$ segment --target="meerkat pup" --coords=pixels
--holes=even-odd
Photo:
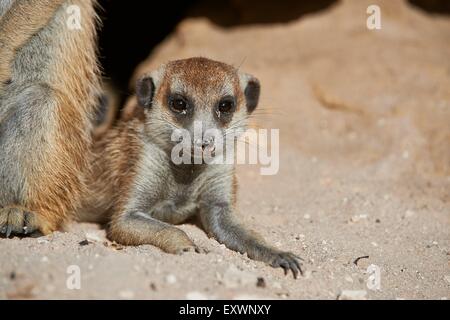
[[[94,8],[95,0],[0,0],[0,82],[0,157],[0,235],[6,236],[30,234],[36,232],[47,234],[60,228],[66,220],[74,214],[85,190],[84,178],[88,167],[91,144],[91,119],[93,115],[99,90],[98,70],[96,56],[96,14]],[[79,9],[79,29],[70,29],[67,22],[70,16],[66,10],[71,6]]]
[[[169,253],[179,253],[199,250],[186,233],[172,225],[181,223],[197,215],[207,234],[236,252],[247,253],[250,258],[265,262],[274,267],[282,267],[286,272],[291,270],[296,278],[301,271],[300,258],[292,253],[282,251],[270,246],[257,234],[244,228],[235,218],[236,188],[235,169],[233,164],[182,163],[176,165],[172,159],[172,150],[179,141],[172,139],[173,130],[182,129],[193,134],[195,123],[201,123],[202,130],[215,129],[225,136],[232,130],[245,130],[248,117],[258,104],[260,86],[258,80],[252,76],[238,72],[233,66],[203,58],[192,58],[167,63],[155,71],[140,78],[137,83],[136,92],[137,99],[144,116],[121,122],[107,133],[95,146],[96,157],[89,180],[91,197],[85,200],[85,210],[93,215],[100,214],[104,221],[108,221],[107,233],[110,239],[125,245],[151,244]],[[215,140],[205,137],[201,139],[186,141],[197,151],[215,150]]]

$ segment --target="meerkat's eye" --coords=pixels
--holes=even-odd
[[[186,114],[188,110],[188,104],[186,100],[183,97],[177,96],[169,99],[169,105],[172,111],[179,114]]]
[[[221,100],[218,105],[218,111],[221,113],[227,114],[228,113],[234,112],[235,107],[235,103],[233,98],[228,97]]]

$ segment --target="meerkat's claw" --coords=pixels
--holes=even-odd
[[[7,239],[13,234],[26,236],[31,234],[38,230],[38,224],[36,214],[19,208],[13,207],[7,207],[3,208],[0,208],[0,234],[3,234]]]
[[[290,271],[292,271],[294,278],[297,279],[298,275],[298,274],[303,275],[303,271],[301,267],[301,262],[300,264],[299,260],[304,260],[299,257],[289,252],[281,252],[276,255],[276,256],[270,265],[273,267],[281,267],[284,271],[285,275],[287,275],[290,269]]]
[[[295,257],[296,259],[301,261],[304,262],[305,260],[301,257],[295,254],[291,253],[291,255]]]
[[[208,252],[206,250],[195,245],[192,246],[190,246],[179,249],[176,253],[177,254],[181,255],[185,253],[194,253],[203,254]]]
[[[201,254],[208,254],[209,252],[207,249],[199,247],[196,247],[195,252]]]
[[[197,252],[197,250],[196,246],[188,246],[190,247],[185,247],[178,250],[177,253],[177,254],[181,254],[179,255],[186,253],[193,252]]]

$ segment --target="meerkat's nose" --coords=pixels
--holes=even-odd
[[[209,136],[211,137],[206,137],[202,139],[197,139],[195,142],[195,146],[196,148],[200,148],[203,150],[204,150],[213,146],[214,146],[214,136]]]

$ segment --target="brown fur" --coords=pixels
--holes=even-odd
[[[137,161],[142,153],[142,144],[138,136],[141,131],[142,123],[141,119],[135,118],[128,121],[119,121],[116,126],[112,128],[98,139],[96,141],[93,148],[93,157],[87,177],[90,192],[85,196],[79,218],[82,220],[92,221],[105,223],[110,221],[112,214],[123,207],[123,203],[128,196],[127,192],[136,174],[135,170]],[[122,190],[118,194],[116,190]]]
[[[131,228],[124,232],[120,226],[119,220],[122,219],[125,207],[131,196],[130,192],[136,176],[138,163],[143,154],[144,117],[135,117],[126,121],[121,120],[95,143],[93,161],[89,175],[90,196],[86,197],[83,210],[83,220],[104,223],[108,225],[107,231],[110,239],[125,245],[138,245],[150,243],[169,253],[179,253],[191,250],[200,251],[187,236],[184,232],[174,227],[164,225],[153,232],[146,232],[138,227]]]
[[[260,86],[257,79],[226,64],[203,58],[191,58],[167,63],[151,73],[144,75],[136,84],[136,100],[131,100],[125,109],[130,112],[114,127],[96,143],[92,171],[87,178],[91,196],[85,199],[83,211],[100,221],[107,222],[107,235],[111,240],[127,245],[151,244],[169,253],[182,253],[186,251],[200,251],[184,231],[174,226],[196,216],[207,234],[231,249],[248,255],[252,259],[263,261],[275,267],[291,270],[295,277],[302,272],[300,258],[289,252],[282,251],[267,244],[261,236],[245,227],[235,219],[237,182],[234,165],[229,164],[187,163],[176,164],[171,155],[175,142],[171,139],[175,129],[185,129],[191,136],[182,141],[204,152],[212,145],[216,151],[221,139],[212,140],[204,135],[200,137],[191,135],[199,121],[203,129],[219,129],[219,135],[224,136],[230,133],[242,133],[247,126],[249,116],[258,103]],[[140,108],[141,112],[137,113],[135,107]]]
[[[63,0],[20,0],[15,2],[12,6],[0,21],[0,51],[0,90],[2,89],[2,85],[11,78],[11,65],[17,52],[22,46],[28,42],[30,38],[46,25],[63,2]]]
[[[90,157],[91,137],[91,119],[99,90],[98,70],[96,56],[96,28],[97,18],[94,10],[95,0],[65,0],[62,8],[60,0],[18,1],[1,21],[1,39],[13,39],[13,49],[18,46],[27,51],[28,40],[33,32],[54,32],[54,42],[49,50],[46,43],[41,43],[42,51],[50,50],[51,63],[40,71],[36,81],[48,87],[51,92],[49,98],[52,102],[54,119],[48,119],[49,138],[41,143],[38,154],[28,154],[23,162],[18,163],[25,178],[24,192],[18,203],[0,204],[5,208],[17,206],[24,208],[24,212],[31,212],[37,215],[39,222],[38,228],[44,235],[62,227],[67,219],[75,213],[86,190],[84,180]],[[72,3],[80,7],[82,30],[68,30],[65,24],[65,8]],[[14,50],[3,57],[2,63],[9,65],[17,58]],[[13,70],[12,78],[27,78],[20,67]],[[56,8],[60,17],[49,20]],[[1,77],[9,77],[3,68]],[[27,9],[18,12],[15,6]],[[25,155],[28,150],[22,150]],[[28,19],[34,22],[30,24]]]
[[[41,164],[40,174],[33,177],[34,186],[30,187],[36,195],[29,199],[35,199],[36,211],[45,216],[49,226],[48,231],[57,229],[76,209],[85,189],[83,176],[85,171],[88,167],[90,146],[90,117],[93,113],[95,104],[95,93],[99,91],[98,86],[98,73],[95,47],[95,15],[91,1],[81,0],[77,2],[83,13],[88,15],[84,28],[77,43],[67,43],[62,48],[52,73],[55,78],[55,88],[62,94],[56,99],[59,103],[57,111],[58,119],[58,126],[55,144],[55,150],[53,154],[49,154],[48,162]],[[71,68],[65,67],[69,65],[73,66]]]

